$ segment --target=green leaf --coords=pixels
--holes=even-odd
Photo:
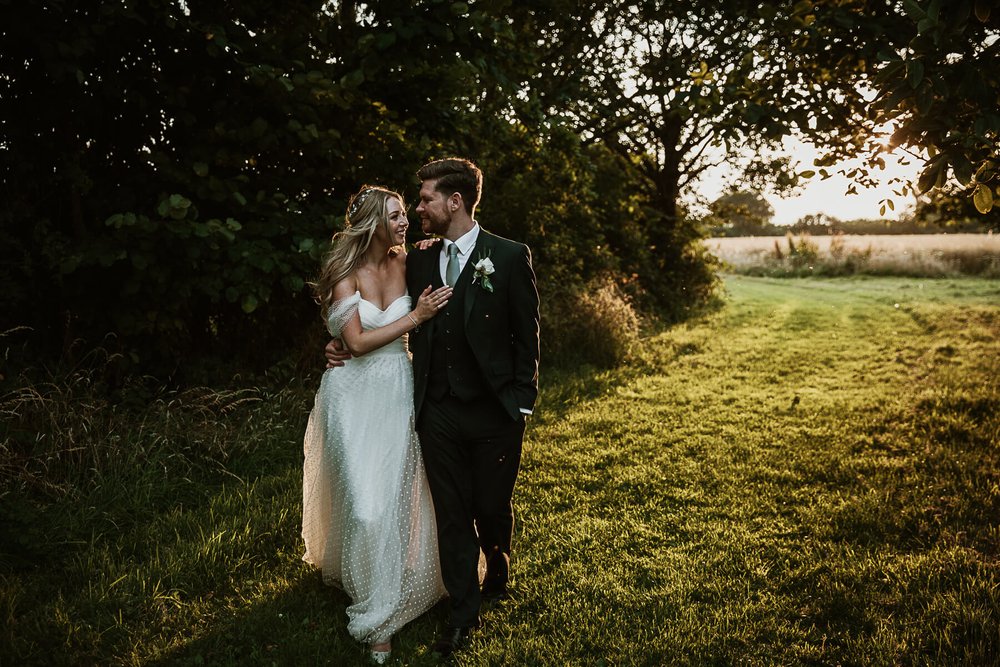
[[[921,173],[918,179],[917,186],[917,190],[918,194],[923,194],[930,190],[937,179],[938,170],[932,166],[927,166]]]
[[[252,294],[248,294],[243,298],[241,306],[243,311],[248,314],[252,313],[259,306],[258,300],[256,296]]]
[[[991,163],[987,160],[984,160],[982,164],[978,167],[973,178],[976,183],[986,183],[992,178],[992,174],[989,169]]]
[[[191,204],[190,200],[186,199],[186,198],[179,194],[173,194],[169,196],[168,201],[171,208],[188,208]]]
[[[203,162],[197,162],[193,164],[193,169],[196,175],[203,177],[208,174],[209,168],[207,164]]]
[[[380,50],[384,51],[393,45],[397,41],[397,36],[395,32],[387,32],[379,35],[376,40],[376,47]]]
[[[792,11],[793,15],[803,14],[812,11],[814,4],[811,0],[801,0],[793,6]]]
[[[928,115],[932,108],[934,101],[934,93],[932,87],[925,85],[919,91],[917,97],[917,106],[920,113],[924,115]],[[928,81],[926,77],[924,81]]]
[[[907,14],[908,14],[914,19],[919,20],[927,16],[926,14],[915,0],[903,0],[903,7]]]
[[[365,80],[365,75],[363,71],[359,69],[351,72],[344,76],[340,80],[340,84],[345,87],[354,88],[361,85]]]
[[[951,165],[956,179],[963,185],[967,185],[973,180],[973,165],[968,159],[960,158]]]
[[[245,206],[247,202],[246,198],[239,192],[234,192],[233,197],[240,205]]]
[[[993,207],[994,198],[992,190],[987,186],[980,184],[976,186],[973,195],[973,202],[977,210],[982,214],[989,213]]]
[[[924,75],[924,66],[921,60],[912,60],[907,63],[907,79],[911,87],[915,89],[923,79]]]
[[[69,256],[62,260],[59,265],[59,270],[60,274],[65,275],[72,273],[78,267],[81,262],[81,256]]]
[[[901,60],[900,56],[896,52],[888,50],[879,50],[876,55],[876,59],[881,62],[900,62]]]
[[[816,174],[816,172],[812,170],[806,170],[799,173],[798,176],[804,178],[808,179],[813,178]]]

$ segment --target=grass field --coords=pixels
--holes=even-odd
[[[485,626],[457,662],[466,665],[980,665],[1000,663],[1000,282],[972,279],[851,278],[795,280],[729,276],[727,306],[702,319],[651,337],[632,367],[601,373],[543,374],[542,400],[529,428],[516,502],[519,511],[512,600],[484,613]],[[35,444],[38,460],[15,457],[4,469],[2,568],[0,572],[0,664],[364,665],[364,652],[346,635],[345,595],[327,587],[300,562],[301,435],[313,388],[152,394],[134,405],[94,403],[76,383],[54,382],[4,397],[9,454],[29,423],[43,424],[54,443]],[[403,629],[395,642],[396,664],[435,664],[427,650],[445,617],[440,607]]]
[[[730,271],[746,275],[801,276],[821,275],[826,276],[860,274],[917,277],[938,277],[961,276],[1000,277],[1000,234],[964,234],[791,236],[785,237],[739,237],[706,239],[705,245]]]

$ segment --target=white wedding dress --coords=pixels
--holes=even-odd
[[[422,614],[445,594],[440,573],[433,509],[414,424],[412,368],[404,337],[323,374],[304,438],[303,509],[302,532],[306,550],[303,560],[321,569],[324,582],[342,588],[350,597],[348,631],[356,640],[372,643],[388,641],[404,624]],[[411,297],[404,295],[382,310],[357,294],[332,304],[327,327],[335,338],[357,311],[364,329],[375,329],[403,316],[410,311]]]

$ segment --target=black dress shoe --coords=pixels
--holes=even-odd
[[[468,636],[472,628],[470,627],[448,627],[435,643],[432,649],[434,653],[438,654],[442,657],[448,657],[465,646],[468,640]]]

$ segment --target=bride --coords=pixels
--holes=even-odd
[[[423,290],[413,311],[405,285],[405,254],[402,248],[408,223],[402,196],[385,188],[366,186],[350,199],[344,231],[336,234],[315,288],[331,335],[341,338],[353,356],[336,372],[324,373],[304,436],[303,510],[302,531],[306,549],[303,560],[321,569],[324,582],[342,588],[352,598],[347,610],[349,632],[355,639],[370,644],[372,659],[379,664],[388,661],[392,637],[403,625],[423,613],[445,594],[440,574],[434,515],[414,424],[412,369],[404,335],[435,315],[452,294],[450,287]]]

